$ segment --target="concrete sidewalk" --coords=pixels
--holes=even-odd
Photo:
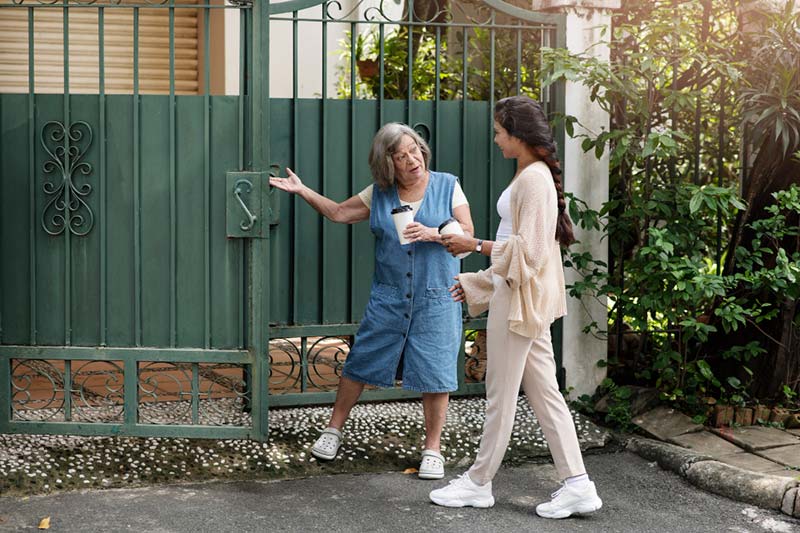
[[[730,427],[708,429],[701,425],[693,423],[689,417],[673,409],[658,407],[635,418],[633,422],[655,440],[633,438],[627,444],[628,449],[682,476],[695,486],[743,502],[781,511],[789,516],[800,517],[800,430],[786,430],[774,427],[760,426]]]
[[[40,519],[50,516],[51,532],[145,531],[149,533],[262,532],[429,532],[459,533],[554,532],[647,532],[694,533],[717,532],[788,533],[800,530],[800,520],[726,499],[692,487],[678,476],[662,470],[629,452],[592,454],[586,457],[586,464],[604,501],[604,508],[592,515],[561,520],[546,520],[535,515],[535,505],[548,498],[557,485],[557,475],[551,463],[502,467],[494,481],[495,506],[491,509],[445,508],[428,503],[428,492],[446,481],[422,481],[415,476],[392,473],[322,475],[308,478],[265,482],[250,481],[150,486],[145,488],[62,492],[58,494],[25,498],[0,498],[0,531],[35,531]],[[462,468],[450,470],[450,476],[460,473]]]

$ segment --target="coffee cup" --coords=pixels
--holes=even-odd
[[[408,244],[411,242],[404,237],[403,233],[406,227],[414,221],[414,216],[412,207],[409,205],[402,205],[391,210],[391,214],[393,218],[400,243],[401,244]]]
[[[464,233],[462,228],[459,222],[454,218],[449,218],[439,225],[438,230],[440,235],[452,234],[459,235],[463,235]],[[472,252],[468,251],[455,256],[459,259],[462,259],[468,256]]]

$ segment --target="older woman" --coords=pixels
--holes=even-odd
[[[428,170],[431,152],[424,140],[410,127],[397,123],[388,123],[375,134],[368,161],[375,184],[339,204],[305,187],[299,177],[287,168],[287,178],[270,178],[270,184],[285,191],[297,194],[322,215],[335,222],[351,224],[368,219],[375,238],[375,269],[370,298],[353,346],[344,365],[330,422],[312,448],[312,454],[319,459],[330,460],[335,458],[341,443],[343,425],[366,384],[392,388],[397,375],[402,374],[402,388],[421,392],[426,432],[419,473],[422,479],[441,479],[444,475],[444,461],[440,451],[440,437],[445,418],[449,392],[457,388],[456,363],[462,338],[461,306],[450,299],[448,287],[459,272],[459,262],[442,246],[437,227],[451,217],[456,218],[466,233],[472,235],[473,229],[469,206],[455,175]],[[414,221],[406,226],[403,235],[411,244],[401,244],[391,212],[402,205],[410,205]]]

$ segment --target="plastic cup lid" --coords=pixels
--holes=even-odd
[[[438,230],[440,233],[444,227],[453,222],[457,222],[456,218],[451,217],[446,220],[439,225]]]
[[[395,208],[391,210],[391,215],[408,211],[412,211],[414,209],[409,205],[402,205],[400,206]]]

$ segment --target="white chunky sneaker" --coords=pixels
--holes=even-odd
[[[463,507],[468,506],[480,508],[486,508],[494,506],[494,498],[492,494],[491,482],[481,486],[474,483],[469,477],[467,472],[455,479],[451,480],[449,484],[442,488],[432,491],[429,496],[432,502],[438,505],[449,507]]]
[[[598,497],[594,482],[588,481],[577,486],[568,484],[564,484],[561,488],[551,495],[552,498],[550,502],[539,504],[536,508],[536,512],[540,517],[555,519],[560,519],[568,517],[574,514],[581,514],[590,513],[599,510],[602,506],[602,500]]]

